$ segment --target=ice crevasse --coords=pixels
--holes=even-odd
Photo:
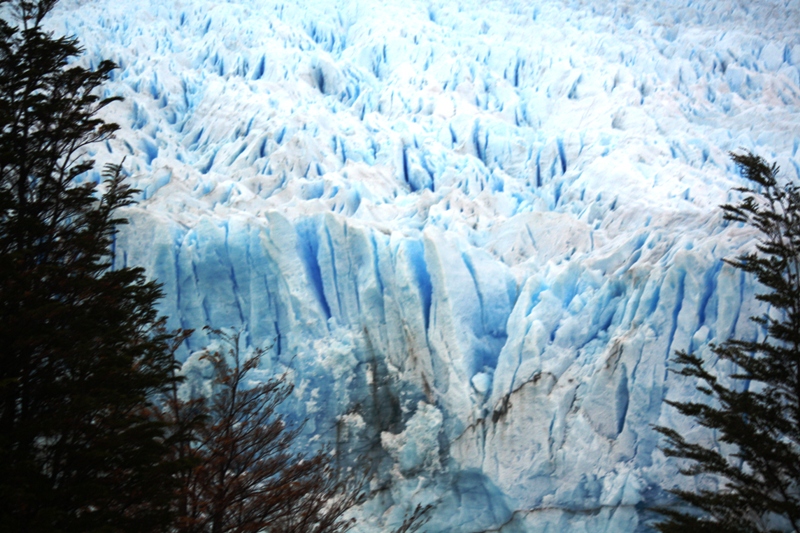
[[[478,0],[156,1],[62,0],[47,23],[53,31],[78,36],[86,52],[80,60],[91,67],[107,57],[119,65],[105,91],[126,98],[103,112],[122,127],[116,138],[90,149],[98,168],[122,160],[141,196],[114,246],[118,265],[141,265],[165,287],[161,309],[174,328],[231,327],[240,329],[250,346],[268,347],[259,376],[287,371],[296,387],[287,411],[345,461],[367,456],[373,465],[372,497],[360,510],[359,532],[387,530],[418,502],[437,503],[427,530],[446,532],[630,532],[646,530],[650,507],[667,501],[663,488],[692,485],[660,451],[652,424],[670,425],[696,438],[711,438],[663,405],[664,398],[691,398],[694,386],[666,372],[675,349],[693,350],[710,357],[709,342],[763,335],[747,318],[766,310],[754,303],[755,282],[721,261],[753,247],[753,233],[722,221],[718,205],[736,199],[730,188],[743,184],[727,153],[747,149],[779,164],[786,179],[800,179],[800,3],[793,1],[718,2],[709,0],[628,2]],[[209,342],[201,330],[183,347],[184,357]]]

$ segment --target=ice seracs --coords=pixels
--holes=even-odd
[[[648,507],[664,501],[660,488],[684,481],[659,451],[652,423],[696,431],[663,405],[663,398],[695,395],[693,388],[666,372],[675,349],[706,351],[709,342],[761,334],[747,318],[755,313],[752,281],[720,262],[752,244],[752,234],[722,222],[717,208],[740,182],[726,152],[745,148],[777,162],[790,180],[800,178],[800,37],[797,32],[800,9],[794,2],[655,1],[642,6],[626,2],[402,1],[227,2],[122,2],[62,0],[50,26],[81,39],[88,65],[107,57],[121,65],[106,91],[126,97],[105,116],[123,127],[117,138],[91,149],[99,166],[125,158],[131,181],[143,192],[116,244],[116,262],[142,265],[165,286],[162,309],[174,327],[242,327],[251,346],[271,346],[263,374],[287,371],[296,386],[291,413],[346,461],[365,453],[373,463],[375,497],[362,508],[360,531],[375,531],[395,524],[418,502],[437,502],[430,531],[637,531],[645,527]],[[185,357],[208,342],[201,331],[185,346]]]

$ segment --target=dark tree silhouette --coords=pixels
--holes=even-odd
[[[246,377],[259,363],[263,350],[241,359],[238,338],[218,332],[231,350],[205,354],[214,371],[214,395],[181,399],[174,353],[190,332],[166,333],[155,309],[161,289],[138,268],[112,268],[114,234],[125,221],[114,214],[132,203],[133,191],[124,184],[121,165],[106,167],[101,186],[91,180],[94,162],[84,154],[87,145],[109,139],[118,127],[98,119],[98,112],[117,99],[96,96],[116,65],[104,60],[94,71],[68,64],[82,52],[75,38],[56,38],[42,29],[42,22],[58,0],[0,0],[0,83],[0,528],[7,531],[60,533],[161,531],[202,532],[340,533],[354,525],[344,514],[364,498],[355,476],[338,472],[325,450],[310,455],[294,452],[302,428],[289,428],[277,411],[293,389],[282,377],[251,386]],[[423,523],[428,507],[418,507],[398,531],[413,531]]]
[[[718,448],[688,441],[672,428],[655,428],[666,437],[665,454],[689,460],[682,472],[686,476],[707,475],[718,479],[718,488],[670,491],[689,506],[690,510],[660,509],[667,519],[655,527],[665,533],[706,532],[731,533],[785,531],[800,532],[800,191],[794,183],[778,183],[778,168],[751,154],[732,155],[751,185],[736,190],[744,194],[739,204],[722,206],[726,220],[741,223],[757,230],[761,236],[755,250],[727,263],[754,276],[767,290],[755,297],[770,306],[771,314],[751,318],[766,330],[767,336],[761,341],[730,340],[711,349],[720,360],[733,362],[739,371],[722,381],[697,355],[680,352],[676,355],[677,373],[698,382],[697,388],[707,400],[702,402],[666,402],[700,425],[715,431],[718,441],[732,447],[733,452],[727,455]]]
[[[407,514],[402,524],[399,525],[392,533],[412,533],[417,531],[429,521],[431,517],[430,513],[434,506],[433,504],[427,504],[423,506],[422,504],[417,504],[413,511],[409,514]]]
[[[239,335],[212,330],[228,349],[221,351],[209,351],[202,356],[213,367],[212,393],[208,398],[199,393],[182,400],[176,386],[165,400],[165,414],[173,425],[193,428],[193,438],[181,440],[176,452],[179,457],[193,462],[194,467],[183,476],[178,505],[179,531],[189,533],[253,532],[288,533],[335,533],[347,531],[355,521],[344,519],[344,514],[363,499],[358,484],[350,474],[342,476],[333,468],[330,456],[324,452],[308,455],[291,451],[297,447],[301,427],[289,428],[277,410],[293,391],[284,376],[259,383],[249,383],[249,373],[257,367],[265,352],[259,348],[245,358],[241,356]]]
[[[154,420],[147,398],[169,383],[172,363],[154,306],[160,292],[156,285],[146,281],[142,269],[111,269],[111,249],[116,228],[125,221],[115,217],[116,210],[131,203],[132,191],[123,184],[120,167],[107,168],[102,189],[93,183],[79,183],[94,165],[83,153],[88,144],[108,139],[117,127],[99,120],[97,112],[115,99],[95,96],[115,65],[103,61],[94,72],[67,63],[82,52],[75,39],[54,37],[42,30],[42,22],[56,1],[0,0],[5,18],[0,18],[0,523],[5,531],[29,532],[149,531],[162,528],[170,519],[174,463],[167,459],[169,450],[162,425]]]

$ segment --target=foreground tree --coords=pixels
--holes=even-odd
[[[256,369],[265,352],[259,348],[243,359],[239,335],[212,330],[222,342],[221,350],[205,352],[196,363],[208,362],[211,368],[211,377],[208,383],[191,382],[184,387],[190,391],[184,398],[176,385],[166,397],[164,413],[172,426],[189,428],[191,437],[180,441],[175,453],[183,460],[189,460],[194,466],[182,475],[178,503],[178,531],[189,533],[257,532],[286,533],[337,533],[347,531],[354,524],[343,515],[362,499],[358,485],[350,475],[340,476],[331,465],[330,457],[324,452],[308,455],[293,451],[298,445],[301,427],[289,428],[277,410],[292,392],[292,386],[282,377],[258,383],[250,382],[249,374]]]
[[[98,112],[116,99],[96,96],[115,65],[103,61],[94,72],[67,64],[82,52],[74,39],[53,37],[42,29],[42,22],[57,0],[0,0],[0,405],[0,529],[18,532],[101,532],[127,531],[339,533],[353,525],[343,515],[362,498],[359,484],[335,470],[325,453],[305,455],[294,452],[301,430],[288,428],[276,410],[293,390],[280,378],[251,386],[246,377],[258,364],[262,351],[242,361],[237,338],[227,337],[232,349],[205,354],[213,369],[213,395],[181,399],[173,354],[189,332],[166,334],[154,308],[161,291],[136,268],[113,269],[112,247],[117,227],[125,222],[114,214],[131,203],[133,192],[123,183],[121,166],[107,167],[102,186],[86,181],[94,162],[83,155],[85,146],[108,139],[118,127],[98,119]],[[402,529],[409,532],[423,521],[420,507]],[[153,398],[167,399],[155,406]]]
[[[665,533],[712,532],[722,533],[788,531],[800,532],[800,191],[795,184],[778,182],[778,167],[767,165],[760,157],[747,154],[732,156],[751,185],[737,190],[745,195],[737,205],[723,205],[725,220],[743,223],[757,230],[761,236],[755,251],[744,254],[728,263],[754,276],[768,290],[755,296],[770,306],[771,314],[751,318],[766,330],[767,336],[761,341],[730,340],[711,349],[721,361],[731,361],[739,370],[724,381],[696,355],[680,352],[674,358],[679,367],[678,374],[698,381],[697,389],[707,398],[707,402],[666,402],[695,422],[716,432],[716,440],[731,447],[732,453],[686,440],[674,429],[662,427],[656,429],[666,437],[665,455],[688,460],[688,466],[680,472],[687,476],[708,475],[718,480],[718,488],[671,491],[692,509],[688,512],[660,509],[668,519],[655,527]]]
[[[99,120],[97,113],[114,100],[95,96],[115,65],[104,61],[94,72],[67,63],[81,52],[75,39],[53,37],[42,29],[42,22],[56,1],[0,0],[3,16],[0,20],[0,523],[6,531],[32,532],[149,531],[163,529],[170,519],[175,462],[170,459],[162,425],[153,418],[148,398],[171,381],[172,360],[154,306],[161,293],[156,285],[146,281],[142,269],[111,269],[113,237],[121,221],[114,213],[131,202],[132,191],[123,184],[119,166],[108,168],[103,186],[78,183],[92,168],[94,162],[82,156],[85,145],[108,139],[117,127]]]

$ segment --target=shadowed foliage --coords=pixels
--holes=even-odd
[[[308,455],[292,451],[297,447],[301,427],[288,427],[278,409],[293,391],[284,376],[263,382],[250,382],[249,374],[257,368],[264,351],[258,348],[245,358],[241,356],[239,335],[212,330],[227,348],[221,351],[208,351],[200,358],[210,363],[212,372],[210,396],[195,392],[182,399],[176,386],[165,400],[165,415],[173,425],[193,428],[192,436],[182,441],[176,452],[183,459],[189,459],[195,466],[180,479],[182,483],[178,505],[178,531],[190,533],[256,532],[285,533],[335,533],[347,531],[355,521],[343,518],[346,512],[363,499],[353,475],[341,475],[332,467],[332,458],[325,452]]]
[[[732,339],[711,348],[718,360],[731,362],[738,370],[723,380],[698,356],[683,352],[676,353],[677,374],[697,381],[697,389],[706,400],[701,402],[666,402],[683,415],[714,431],[717,441],[728,447],[729,453],[719,447],[690,442],[670,427],[655,428],[666,437],[665,455],[687,460],[682,473],[688,476],[707,476],[717,481],[713,488],[670,491],[689,506],[689,510],[660,509],[667,519],[655,527],[665,533],[708,532],[720,533],[788,531],[800,532],[800,191],[794,183],[779,183],[777,166],[768,166],[759,156],[732,155],[750,185],[737,190],[744,196],[740,203],[722,206],[726,220],[754,228],[760,237],[755,250],[726,262],[755,277],[767,290],[755,297],[770,306],[770,314],[751,318],[767,332],[763,340],[750,341]]]
[[[7,531],[89,532],[94,531],[150,531],[163,528],[170,520],[171,484],[175,471],[162,425],[154,419],[148,398],[170,383],[172,362],[154,305],[161,294],[157,285],[147,281],[141,268],[111,269],[114,234],[123,220],[115,217],[116,210],[130,204],[133,191],[123,184],[120,166],[106,168],[102,185],[83,181],[94,166],[83,150],[88,144],[108,139],[117,127],[98,118],[98,112],[115,98],[99,98],[96,93],[115,65],[103,61],[95,71],[67,64],[82,51],[74,39],[54,37],[42,29],[41,22],[56,2],[52,0],[35,2],[1,0],[4,18],[0,19],[0,524]]]

